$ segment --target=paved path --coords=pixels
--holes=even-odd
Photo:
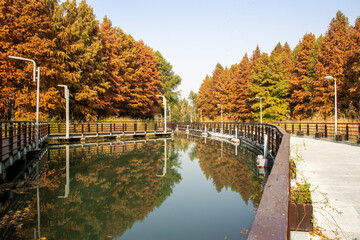
[[[346,144],[308,138],[304,138],[291,136],[291,156],[295,158],[297,154],[303,157],[296,160],[298,169],[312,186],[312,195],[316,225],[321,227],[326,236],[330,238],[349,239],[360,239],[360,147]],[[298,232],[292,232],[292,239],[310,239],[309,234],[302,234]],[[330,203],[325,203],[327,198]],[[338,215],[337,211],[343,213]],[[334,208],[338,211],[331,209]]]

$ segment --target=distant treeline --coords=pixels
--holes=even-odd
[[[360,100],[360,18],[357,18],[354,26],[349,25],[348,18],[339,11],[330,23],[328,30],[324,36],[317,37],[311,33],[306,33],[292,51],[287,42],[283,45],[279,43],[270,54],[264,53],[257,47],[249,59],[246,53],[240,63],[233,65],[229,68],[225,68],[217,64],[212,76],[206,76],[199,90],[196,102],[198,106],[202,111],[203,116],[213,119],[221,114],[218,104],[222,105],[224,117],[240,121],[259,120],[260,101],[254,97],[262,98],[263,117],[265,121],[278,121],[290,119],[305,119],[317,116],[326,117],[334,114],[334,81],[324,79],[325,76],[329,75],[337,79],[337,87],[338,109],[345,116],[349,118],[359,118]]]
[[[33,59],[41,69],[41,79],[40,110],[42,120],[58,119],[64,116],[65,109],[63,89],[56,85],[60,84],[67,85],[70,91],[70,98],[71,118],[78,120],[95,120],[102,117],[117,116],[133,116],[139,118],[146,118],[153,117],[161,107],[163,101],[156,94],[165,95],[169,102],[174,102],[178,97],[179,92],[174,91],[181,81],[180,77],[173,72],[171,64],[167,62],[159,52],[155,52],[142,41],[135,41],[131,35],[125,34],[119,27],[113,27],[111,21],[105,17],[101,23],[96,19],[92,9],[84,0],[77,4],[75,0],[67,1],[59,4],[57,0],[0,0],[0,99],[1,119],[34,119],[36,106],[36,83],[32,83],[33,64],[22,61],[9,59],[8,56],[18,56]]]

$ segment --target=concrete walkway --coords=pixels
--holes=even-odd
[[[298,173],[297,181],[301,181],[301,178],[305,178],[312,186],[312,197],[314,209],[315,226],[320,227],[325,236],[332,239],[360,239],[360,147],[323,140],[291,136],[291,157],[295,159]],[[320,237],[312,237],[308,233],[292,232],[291,239],[323,239]]]

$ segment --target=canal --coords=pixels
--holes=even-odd
[[[265,177],[260,174],[256,164],[257,151],[248,146],[237,146],[229,142],[184,135],[180,135],[170,139],[111,142],[49,146],[37,160],[24,164],[23,171],[11,183],[3,184],[0,189],[1,199],[1,239],[185,239],[245,239],[253,221],[261,196]]]

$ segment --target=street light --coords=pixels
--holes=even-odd
[[[37,91],[36,110],[36,143],[35,147],[38,151],[39,147],[39,106],[40,88],[40,67],[36,68],[36,62],[32,59],[25,58],[14,56],[9,56],[9,58],[19,60],[32,62],[33,64],[33,82],[36,82],[37,79]]]
[[[221,133],[223,133],[223,114],[222,105],[220,104],[218,104],[216,105],[221,107],[221,118],[222,126]]]
[[[66,104],[66,133],[65,138],[68,139],[69,139],[69,91],[68,86],[64,85],[57,85],[60,87],[64,87],[64,89]]]
[[[331,76],[327,76],[323,78],[326,80],[334,80],[335,94],[335,129],[334,134],[336,138],[337,132],[337,91],[336,82],[336,78],[335,78]]]
[[[166,110],[166,98],[162,95],[156,95],[157,97],[161,97],[163,98],[164,112],[164,131],[165,135],[167,133],[167,129],[166,128],[167,122],[166,117],[167,119]]]
[[[200,110],[201,120],[201,124],[203,122],[202,117],[202,109],[200,108],[197,109]]]
[[[259,99],[260,101],[260,122],[262,125],[262,98],[257,96],[256,95],[255,99]]]

